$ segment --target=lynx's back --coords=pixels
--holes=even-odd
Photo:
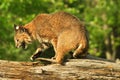
[[[86,30],[82,22],[76,17],[68,13],[64,12],[56,12],[58,13],[50,14],[41,14],[36,17],[33,21],[36,26],[37,30],[39,31],[43,29],[44,28],[45,30],[45,28],[49,29],[49,32],[50,30],[52,35],[52,32],[56,34],[56,37],[58,35],[63,31],[69,29],[70,30],[71,29],[72,30],[77,29],[81,31],[86,31]]]

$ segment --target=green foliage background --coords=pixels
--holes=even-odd
[[[116,58],[120,58],[120,51],[119,53],[120,47],[120,27],[119,29],[120,23],[120,9],[119,11],[120,5],[120,0],[0,0],[0,59],[12,60],[25,61],[29,61],[30,54],[31,55],[32,55],[37,47],[36,45],[37,43],[30,45],[28,50],[16,49],[14,45],[14,40],[13,35],[14,37],[14,31],[13,24],[25,24],[31,21],[37,14],[42,13],[53,13],[59,11],[65,11],[70,13],[76,16],[85,22],[87,30],[89,31],[90,47],[89,52],[93,55],[108,58],[106,59],[111,59],[115,60]]]

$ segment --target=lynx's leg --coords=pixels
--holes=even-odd
[[[71,48],[69,47],[68,46],[66,43],[62,43],[67,41],[62,39],[64,38],[59,37],[61,38],[59,39],[57,45],[57,49],[56,54],[57,52],[56,57],[56,62],[59,64],[63,64],[63,63],[65,59],[66,53],[68,53]]]
[[[87,51],[84,46],[83,44],[80,44],[76,50],[74,51],[73,56],[75,58],[81,57],[85,57],[87,53]]]
[[[41,48],[37,48],[37,49],[34,54],[30,57],[30,60],[34,61],[32,60],[35,60],[39,55],[40,57],[40,53],[42,53],[42,49]]]
[[[55,52],[55,56],[53,57],[52,58],[52,59],[56,59],[57,53],[57,39],[52,39],[51,42],[53,46]]]
[[[30,57],[30,61],[31,59],[32,61],[39,57],[42,52],[49,48],[49,45],[45,43],[42,43],[39,48],[38,47],[34,54]]]
[[[60,64],[63,64],[66,59],[67,58],[65,58],[67,53],[69,52],[70,48],[67,48],[66,45],[59,45],[58,44],[57,49],[56,62]]]
[[[57,63],[62,64],[63,63],[65,54],[62,50],[63,49],[59,49],[57,50],[56,61]]]

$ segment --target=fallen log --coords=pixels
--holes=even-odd
[[[0,80],[120,80],[120,64],[118,63],[108,61],[100,59],[70,59],[64,64],[66,65],[52,64],[46,64],[44,65],[39,62],[20,62],[12,61],[0,60]],[[42,58],[42,60],[46,60],[44,59]],[[48,61],[50,60],[48,59],[47,59]]]

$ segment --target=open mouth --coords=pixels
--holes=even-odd
[[[22,42],[21,47],[24,49],[28,48],[27,47],[26,43],[24,42]]]

